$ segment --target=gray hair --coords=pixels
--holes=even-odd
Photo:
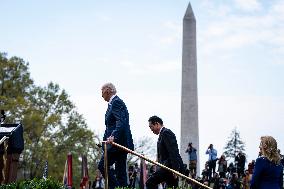
[[[116,92],[117,92],[115,87],[114,84],[110,83],[105,83],[102,87],[101,89],[105,89],[106,88],[110,89],[110,91],[112,94],[116,94]]]

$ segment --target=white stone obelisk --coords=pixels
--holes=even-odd
[[[182,86],[181,109],[181,136],[180,153],[184,162],[188,165],[188,156],[185,152],[187,148],[189,142],[192,142],[192,146],[196,148],[197,150],[198,163],[197,168],[197,173],[199,176],[199,139],[198,116],[198,102],[197,79],[197,65],[196,42],[196,22],[190,2],[183,19],[183,36],[182,59]]]

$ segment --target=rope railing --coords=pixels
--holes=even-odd
[[[192,182],[198,185],[204,187],[202,188],[213,189],[208,186],[203,184],[199,182],[194,179],[182,174],[177,171],[170,168],[162,164],[152,160],[140,154],[125,147],[121,145],[114,142],[112,142],[108,144],[110,144],[119,148],[127,152],[137,156],[149,162],[167,170],[175,174]],[[103,141],[105,150],[104,151],[104,155],[105,159],[104,164],[105,162],[105,171],[107,171],[106,169],[107,165],[107,149],[106,147],[107,141]],[[105,177],[106,181],[108,181],[108,177],[107,172],[105,172]],[[105,183],[105,189],[108,189],[108,182]]]

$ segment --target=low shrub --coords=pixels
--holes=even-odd
[[[42,179],[33,178],[35,179],[30,180],[20,181],[15,183],[11,183],[6,185],[0,185],[0,189],[66,189],[64,185],[61,183],[50,178],[46,179],[47,180],[40,178]]]

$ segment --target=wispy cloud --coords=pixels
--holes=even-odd
[[[284,37],[282,34],[284,31],[284,25],[282,24],[284,20],[284,2],[278,1],[261,14],[248,14],[240,15],[239,12],[229,11],[228,7],[226,14],[220,17],[220,13],[213,12],[211,9],[210,13],[213,18],[209,23],[201,25],[198,34],[199,37],[198,42],[201,47],[200,50],[201,56],[205,55],[212,56],[222,56],[221,52],[227,56],[231,53],[232,54],[236,53],[236,50],[247,48],[255,48],[259,47],[267,49],[268,53],[274,53],[283,56]],[[248,5],[243,5],[245,1],[237,0],[238,6],[248,7],[246,9],[259,9],[262,5],[257,1],[246,1]],[[220,5],[215,4],[215,8],[220,10]],[[213,10],[212,4],[209,5]]]
[[[181,42],[182,30],[180,23],[173,21],[166,21],[161,23],[159,28],[160,32],[153,32],[148,34],[147,38],[148,42],[147,45],[149,46],[147,50],[143,52],[143,55],[139,54],[139,55],[132,49],[123,49],[122,54],[120,61],[118,61],[120,65],[132,75],[150,75],[154,73],[157,74],[172,73],[181,70],[181,59],[176,57],[176,56],[169,58],[166,53],[162,54],[164,55],[156,56],[160,52],[166,52],[174,46]],[[138,60],[137,56],[141,56]]]
[[[97,19],[103,22],[110,22],[114,19],[112,17],[104,13],[100,13],[102,14],[97,14]]]
[[[260,2],[259,4],[258,0],[235,0],[235,3],[237,7],[245,11],[256,11],[261,10],[261,7],[262,9]]]
[[[166,21],[162,23],[161,23],[159,35],[157,35],[157,32],[153,33],[151,33],[148,37],[152,42],[157,44],[157,46],[170,46],[176,43],[181,39],[182,33],[182,27],[180,23],[172,21]]]
[[[177,71],[179,71],[180,67],[180,62],[176,61],[171,61],[159,60],[159,61],[155,63],[151,62],[146,64],[147,63],[138,63],[134,61],[128,60],[121,60],[120,63],[124,69],[128,70],[129,73],[135,75],[146,75],[154,73],[156,74],[165,73],[169,73]]]
[[[278,16],[278,19],[284,20],[284,1],[279,1],[274,4],[272,6],[271,12]]]

